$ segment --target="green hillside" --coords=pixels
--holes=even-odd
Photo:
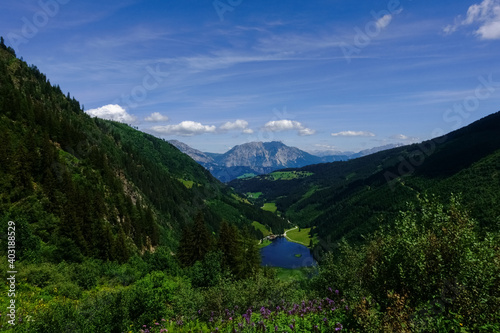
[[[153,249],[161,244],[175,251],[182,228],[193,221],[193,217],[201,211],[206,222],[213,231],[217,232],[221,221],[225,219],[241,227],[248,225],[255,220],[279,229],[281,221],[273,216],[235,199],[229,190],[191,159],[167,142],[136,130],[127,125],[90,117],[83,112],[79,103],[67,93],[66,97],[57,85],[53,85],[35,66],[29,66],[14,57],[13,51],[3,48],[0,54],[0,164],[0,207],[2,223],[13,220],[24,226],[22,240],[36,245],[28,256],[38,256],[55,261],[63,260],[78,261],[84,256],[106,259],[126,260],[131,254]]]

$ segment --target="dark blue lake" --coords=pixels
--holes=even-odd
[[[269,245],[261,249],[262,263],[263,266],[267,266],[287,268],[293,268],[308,267],[316,265],[316,262],[312,256],[309,249],[305,246],[300,244],[288,241],[285,237],[280,237],[276,239]],[[300,257],[294,256],[299,254],[301,255]]]

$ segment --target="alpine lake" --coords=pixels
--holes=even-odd
[[[301,244],[289,241],[284,237],[278,237],[269,245],[261,248],[262,266],[278,267],[290,269],[299,269],[299,268],[316,266],[317,264],[311,253],[309,248]]]

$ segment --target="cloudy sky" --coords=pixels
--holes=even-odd
[[[0,33],[24,60],[35,65],[66,92],[77,98],[91,115],[125,122],[162,138],[180,140],[202,151],[223,152],[243,142],[279,140],[308,151],[332,149],[356,151],[389,143],[409,143],[424,140],[468,124],[500,109],[500,0],[447,0],[434,2],[409,0],[363,1],[341,0],[184,0],[180,1],[150,0],[88,0],[17,0],[1,2],[0,9]]]

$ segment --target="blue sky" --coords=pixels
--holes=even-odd
[[[166,139],[177,139],[203,151],[223,152],[235,145],[253,141],[279,140],[307,151],[326,150],[356,151],[390,143],[409,143],[421,141],[466,125],[500,109],[500,0],[448,1],[435,2],[410,0],[368,1],[334,0],[288,1],[238,0],[184,0],[180,1],[138,0],[105,1],[49,0],[18,0],[0,4],[0,33],[24,60],[35,65],[66,92],[76,97],[90,114],[127,122],[144,131]]]

